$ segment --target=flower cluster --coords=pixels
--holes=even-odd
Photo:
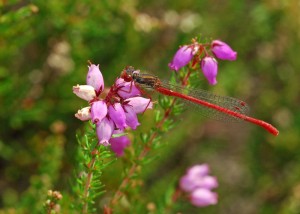
[[[210,43],[212,44],[203,44],[196,42],[194,39],[192,45],[185,45],[179,48],[172,60],[169,64],[169,68],[176,71],[185,66],[190,62],[193,61],[193,65],[199,64],[202,70],[204,75],[208,79],[209,84],[214,85],[217,83],[216,77],[218,72],[218,64],[216,60],[213,56],[208,54],[207,47],[208,47],[214,56],[222,60],[228,60],[232,61],[237,59],[237,53],[231,49],[229,45],[219,40],[215,40]]]
[[[198,207],[202,207],[210,205],[213,205],[217,203],[217,193],[212,192],[211,189],[216,188],[218,185],[217,178],[209,175],[209,166],[206,164],[202,164],[200,165],[196,165],[188,169],[186,174],[180,179],[180,188],[184,191],[188,193],[189,193],[189,197],[192,204]]]
[[[130,143],[128,137],[123,135],[124,129],[128,127],[135,129],[140,124],[136,115],[143,112],[147,109],[152,108],[152,102],[148,99],[140,97],[141,93],[139,89],[135,85],[133,81],[126,81],[122,78],[117,78],[115,82],[111,87],[105,98],[101,100],[100,96],[104,89],[104,82],[103,77],[98,65],[90,64],[85,85],[78,85],[73,87],[73,92],[79,97],[89,102],[89,106],[81,109],[74,116],[83,121],[91,120],[96,126],[96,131],[99,143],[105,146],[111,145],[111,149],[115,152],[117,156],[123,156],[123,151]],[[121,136],[112,138],[113,134],[117,134]]]

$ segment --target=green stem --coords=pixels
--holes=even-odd
[[[98,152],[96,148],[92,151],[92,158],[88,165],[88,173],[84,189],[83,200],[83,204],[82,213],[84,214],[88,213],[88,199],[90,187],[90,185],[92,181],[94,168],[96,161],[97,154]]]

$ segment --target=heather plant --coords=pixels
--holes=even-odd
[[[125,67],[120,73],[120,77],[116,78],[115,83],[105,91],[103,76],[98,65],[89,62],[86,85],[78,85],[73,87],[73,92],[79,97],[87,101],[89,106],[79,110],[75,115],[78,119],[89,122],[88,128],[82,136],[78,136],[79,150],[83,155],[77,172],[79,176],[74,187],[74,193],[79,196],[73,204],[74,211],[85,213],[96,212],[95,202],[106,195],[105,184],[102,180],[101,175],[111,163],[120,159],[125,159],[128,164],[124,168],[119,186],[110,196],[106,196],[108,200],[103,206],[103,213],[122,213],[126,210],[132,213],[141,213],[143,208],[150,202],[142,200],[137,200],[141,195],[141,172],[159,152],[160,147],[169,145],[161,141],[161,136],[173,129],[180,114],[184,112],[184,108],[177,98],[160,96],[157,103],[152,98],[146,87],[141,87],[143,83],[155,90],[157,77],[149,75],[143,76],[140,71],[130,66]],[[193,87],[197,81],[191,84],[191,79],[197,79],[200,68],[210,84],[215,85],[218,67],[214,56],[221,59],[236,60],[236,53],[224,42],[217,40],[207,44],[200,43],[194,38],[191,44],[180,47],[169,64],[170,69],[176,71],[173,75],[173,82],[187,88]],[[218,186],[217,178],[208,175],[209,169],[207,164],[192,166],[183,177],[178,176],[169,187],[165,189],[166,201],[152,204],[152,211],[158,213],[172,213],[172,206],[179,202],[180,197],[197,207],[213,205],[217,203],[217,193],[210,191]],[[134,131],[140,124],[136,114],[142,114],[149,110],[154,110],[154,127],[137,137]],[[125,200],[128,204],[126,208],[122,202]],[[128,137],[131,132],[132,138]]]
[[[297,1],[258,1],[249,3],[245,1],[168,1],[97,1],[90,0],[80,1],[0,0],[0,190],[0,213],[227,213],[299,213],[300,208],[299,187],[300,174],[299,74],[300,62],[297,57],[300,48],[298,15],[299,5]],[[243,120],[203,107],[193,101],[173,96],[175,91],[194,98],[203,88],[215,103],[227,96],[239,98],[251,105],[251,112],[246,104],[227,97],[230,104],[222,107],[232,107],[232,103],[236,102],[231,112],[242,117],[251,115],[273,123],[280,129],[280,135],[275,137],[256,126],[239,121]],[[189,39],[198,33],[218,39]],[[276,136],[279,132],[267,124],[259,123]]]

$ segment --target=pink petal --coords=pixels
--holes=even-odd
[[[97,102],[93,102],[91,108],[91,114],[92,122],[96,124],[102,121],[102,120],[107,114],[107,106],[105,102],[103,101],[95,101]]]
[[[178,50],[172,60],[168,65],[171,70],[173,70],[177,71],[181,68],[185,66],[193,59],[194,53],[193,48],[189,46],[185,45],[178,49]]]
[[[126,126],[126,116],[124,110],[121,105],[120,103],[115,103],[114,105],[110,105],[108,108],[108,112],[109,116],[113,121],[118,129],[123,130]]]
[[[209,171],[210,173],[209,165],[207,164],[197,164],[199,165],[195,165],[191,167],[187,170],[187,174],[193,177],[202,177],[208,175]]]
[[[138,121],[138,120],[137,116],[134,110],[131,106],[126,105],[124,106],[125,110],[126,120],[126,124],[133,129],[136,129],[137,126],[141,124]]]
[[[112,137],[109,141],[110,145],[111,143],[111,148],[114,153],[119,157],[124,155],[124,151],[130,144],[130,139],[125,135],[122,136],[113,138]],[[118,134],[123,133],[120,131],[114,131],[114,134]]]
[[[124,99],[141,95],[141,93],[139,89],[135,86],[134,82],[125,82],[124,79],[120,78],[118,79],[117,79],[115,83],[116,85],[119,89],[117,93],[118,93],[118,95]]]
[[[204,57],[201,61],[201,67],[204,75],[207,79],[210,85],[215,85],[217,82],[216,78],[218,70],[218,65],[216,60],[212,57]]]
[[[190,192],[194,190],[195,188],[196,190],[196,184],[190,176],[186,175],[182,177],[181,178],[179,184],[181,189],[186,192]]]
[[[210,190],[200,188],[198,189],[197,189],[191,193],[190,198],[192,204],[198,207],[203,207],[211,205],[213,205],[217,204],[218,200],[218,197],[216,193],[210,191]]]
[[[214,55],[218,58],[224,60],[232,60],[230,61],[236,60],[237,56],[237,53],[231,49],[231,47],[227,44],[219,40],[214,40],[211,45],[212,47],[211,49]]]
[[[87,80],[86,78],[87,85],[93,86],[93,87],[97,92],[97,94],[100,94],[102,90],[103,92],[104,86],[104,82],[102,74],[99,68],[99,65],[92,64],[89,66],[89,70],[87,76]]]
[[[132,107],[136,114],[142,113],[147,109],[145,108],[149,109],[152,109],[153,105],[154,104],[150,101],[151,100],[146,98],[140,97],[131,97],[133,98],[129,98],[124,101],[129,101],[128,104],[128,105],[132,106]]]
[[[107,146],[109,145],[109,141],[111,137],[115,127],[114,128],[114,123],[106,117],[102,119],[100,123],[97,124],[96,129],[97,135],[99,142],[99,144],[101,144],[105,146]]]

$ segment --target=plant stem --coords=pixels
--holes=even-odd
[[[84,214],[88,213],[88,200],[90,186],[93,176],[94,167],[95,165],[96,159],[98,152],[96,148],[91,152],[92,158],[90,162],[89,162],[87,166],[88,166],[88,173],[84,189],[83,198],[83,204],[82,213]]]

